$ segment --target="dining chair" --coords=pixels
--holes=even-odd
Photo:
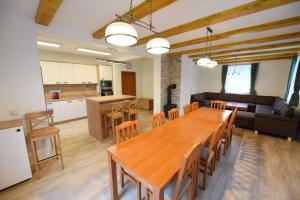
[[[226,106],[225,102],[224,101],[216,100],[212,100],[211,103],[211,108],[219,110],[225,110]]]
[[[156,128],[161,127],[164,123],[165,125],[165,116],[164,112],[160,112],[160,113],[155,114],[151,117],[152,127],[152,128]]]
[[[193,102],[191,105],[192,108],[190,109],[193,111],[199,108],[199,103],[197,102]]]
[[[111,103],[110,105],[110,109],[104,113],[104,127],[106,134],[108,136],[107,131],[110,127],[112,131],[112,135],[114,142],[116,142],[115,129],[115,125],[118,124],[123,123],[124,121],[124,107],[123,102],[119,102],[117,103]],[[109,121],[111,124],[111,128],[108,123]]]
[[[183,106],[184,115],[185,114],[186,114],[192,111],[192,105],[191,104],[187,104]]]
[[[25,114],[26,126],[27,126],[28,136],[30,142],[32,154],[33,161],[38,177],[39,175],[39,163],[40,163],[53,158],[60,159],[61,164],[61,168],[64,169],[64,165],[60,138],[60,129],[56,127],[55,127],[53,119],[53,110],[47,110],[45,111],[33,112]],[[36,147],[36,143],[37,141],[45,139],[46,138],[50,138],[52,142],[52,144],[54,143],[55,154],[52,156],[48,158],[41,160],[38,159],[38,157]]]
[[[226,126],[226,122],[225,122],[221,124],[220,124],[213,135],[211,136],[209,146],[202,149],[200,153],[200,161],[199,170],[203,173],[202,188],[204,190],[205,190],[207,181],[208,168],[210,168],[210,175],[212,175],[214,170],[215,170],[216,154],[216,147],[221,138]]]
[[[224,146],[223,155],[225,156],[231,142],[232,138],[233,130],[233,126],[235,122],[237,114],[238,109],[236,106],[233,110],[233,111],[230,118],[229,123],[222,137],[222,140],[221,141]]]
[[[137,100],[135,99],[136,100],[131,100],[124,102],[124,112],[126,120],[137,120],[138,111],[137,106]]]
[[[197,191],[197,185],[199,165],[199,155],[200,151],[203,146],[203,144],[196,144],[183,156],[178,174],[176,178],[172,180],[172,181],[166,188],[164,194],[164,199],[182,200],[183,199],[187,200],[191,200],[195,199],[196,189]],[[149,189],[146,189],[146,200],[149,200],[152,193]]]
[[[116,133],[117,143],[119,144],[128,140],[140,134],[138,119],[134,121],[128,121],[124,122],[116,127]],[[121,187],[122,188],[124,188],[125,184],[124,180],[125,176],[136,186],[137,190],[137,199],[140,200],[141,200],[141,183],[137,180],[131,175],[122,167],[120,167]]]
[[[174,108],[168,111],[169,121],[171,121],[175,119],[179,118],[179,112],[178,108]]]

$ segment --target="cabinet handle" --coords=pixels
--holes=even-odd
[[[72,103],[72,101],[70,100],[66,101],[69,103]]]
[[[83,82],[81,83],[85,83],[87,82]]]
[[[20,132],[22,130],[18,129],[17,128],[16,132]]]
[[[89,82],[87,83],[91,83],[93,82]]]
[[[69,82],[64,82],[66,84]]]
[[[83,99],[78,100],[81,101],[83,101]]]
[[[52,105],[52,103],[48,103],[48,105]]]

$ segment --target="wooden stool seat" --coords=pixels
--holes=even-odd
[[[137,120],[137,114],[138,116],[137,107],[137,100],[135,99],[136,100],[125,101],[124,104],[124,110],[123,110],[126,117],[126,120]]]
[[[36,139],[36,138],[40,139],[44,137],[49,137],[51,135],[55,135],[59,133],[60,129],[56,127],[46,127],[48,128],[43,128],[37,129],[31,132],[31,137],[32,139]]]
[[[106,117],[116,119],[124,117],[124,114],[122,112],[110,113],[112,112],[108,112],[104,115],[106,115]]]

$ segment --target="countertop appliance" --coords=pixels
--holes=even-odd
[[[28,155],[23,128],[21,125],[20,127],[8,128],[9,129],[0,130],[0,161],[1,159],[0,166],[0,190],[18,183],[31,178],[32,176]]]
[[[112,82],[111,80],[101,80],[100,82],[101,92],[101,96],[108,96],[113,95]]]

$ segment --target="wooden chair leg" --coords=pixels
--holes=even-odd
[[[124,176],[123,169],[121,166],[120,171],[120,180],[121,178],[120,184],[121,188],[124,188],[125,183],[124,180]]]
[[[39,177],[39,168],[37,160],[37,153],[35,147],[35,143],[32,139],[31,141],[31,146],[32,152],[32,156],[35,167],[36,172],[38,177]]]
[[[137,200],[141,200],[142,199],[141,194],[141,183],[138,181],[136,185],[137,185]]]
[[[204,166],[203,178],[202,183],[202,189],[205,190],[206,188],[206,180],[207,182],[206,178],[207,180],[208,169],[208,165],[207,161],[205,161]]]
[[[58,153],[59,155],[58,151],[57,140],[55,136],[52,137],[52,138],[54,142],[55,153],[56,155],[56,160],[58,160]]]
[[[114,142],[115,143],[116,143],[116,139],[115,130],[115,119],[112,118],[111,122],[112,124],[112,134]]]
[[[62,170],[63,168],[64,170],[64,166],[63,155],[61,146],[60,135],[58,134],[56,135],[57,139],[57,141],[58,145],[57,143],[59,152],[60,155],[59,155],[61,163]]]

